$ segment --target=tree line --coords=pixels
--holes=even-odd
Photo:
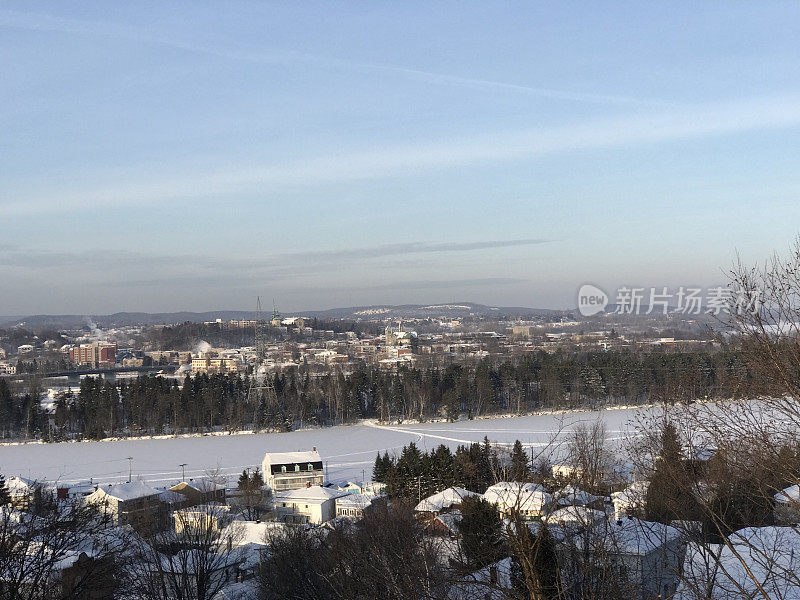
[[[383,422],[467,417],[572,408],[639,404],[660,401],[671,403],[711,399],[760,396],[771,392],[769,381],[754,376],[740,351],[701,349],[683,352],[622,350],[618,351],[535,353],[517,358],[487,359],[475,365],[455,364],[388,371],[362,366],[349,373],[337,370],[315,375],[303,366],[272,374],[260,395],[251,394],[251,376],[199,374],[180,383],[156,375],[115,383],[84,377],[78,391],[59,394],[51,420],[41,413],[33,390],[15,393],[4,383],[0,389],[0,420],[5,426],[5,437],[41,437],[47,439],[203,431],[214,429],[290,430],[308,425],[322,426],[354,422],[362,418],[375,418]]]

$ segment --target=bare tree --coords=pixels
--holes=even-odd
[[[0,599],[39,600],[58,598],[66,600],[87,597],[87,593],[102,590],[110,594],[114,591],[117,572],[120,566],[118,560],[124,549],[124,542],[119,536],[109,535],[96,512],[75,502],[56,501],[46,492],[26,512],[6,506],[0,507]]]
[[[135,536],[132,557],[127,568],[131,597],[144,600],[210,600],[226,585],[235,580],[242,557],[236,548],[242,532],[235,522],[229,522],[227,511],[222,507],[211,505],[203,506],[174,512],[174,526],[158,532],[146,539]]]
[[[269,540],[271,554],[261,573],[262,597],[268,599],[314,600],[331,598],[357,600],[384,598],[388,600],[443,600],[447,596],[449,573],[443,561],[439,541],[426,535],[407,504],[400,502],[391,505],[381,503],[369,509],[361,521],[354,523],[341,523],[331,531],[294,527],[278,532]]]
[[[568,464],[574,470],[568,479],[583,489],[594,493],[607,490],[607,484],[612,480],[616,463],[614,455],[608,446],[606,429],[604,423],[598,419],[590,423],[582,422],[575,425],[570,433],[569,446],[567,456]]]

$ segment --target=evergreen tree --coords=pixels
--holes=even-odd
[[[11,499],[7,484],[4,476],[0,473],[0,506],[6,505],[10,503]]]
[[[648,520],[668,524],[673,520],[695,520],[700,512],[698,503],[691,489],[692,479],[687,462],[684,458],[677,430],[672,423],[667,422],[663,428],[661,438],[661,448],[653,475],[645,497],[645,513]]]
[[[461,545],[464,555],[464,566],[467,572],[473,572],[504,558],[507,554],[502,535],[502,521],[496,507],[491,503],[479,497],[467,497],[462,500],[461,505],[462,518],[458,526],[461,537]]]
[[[510,472],[509,477],[511,481],[522,482],[528,481],[530,477],[530,470],[528,462],[528,457],[524,450],[520,441],[516,439],[511,453],[510,464]]]
[[[373,481],[380,482],[385,482],[386,474],[386,470],[384,461],[382,456],[379,451],[376,457],[375,462],[373,468],[373,473],[372,477]]]
[[[538,576],[539,594],[537,597],[543,600],[554,600],[560,597],[560,574],[554,541],[547,527],[543,527],[538,538],[534,541],[533,560],[534,568]]]
[[[251,477],[250,484],[252,489],[260,489],[264,484],[263,478],[259,468],[256,468]]]

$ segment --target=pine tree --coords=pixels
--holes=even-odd
[[[240,476],[238,480],[238,489],[241,491],[249,490],[250,480],[247,470],[245,469]]]
[[[543,527],[537,539],[535,540],[533,550],[533,565],[538,576],[539,594],[537,597],[543,600],[554,600],[560,597],[560,574],[554,541],[547,527]]]
[[[385,472],[383,468],[383,463],[382,456],[380,452],[378,452],[373,466],[372,480],[378,482],[382,482],[385,478]]]
[[[464,553],[465,567],[468,572],[473,572],[499,560],[507,556],[502,534],[502,521],[496,507],[491,503],[479,497],[467,497],[462,500],[461,506],[462,518],[458,526],[461,537],[461,545]]]
[[[661,449],[653,475],[645,497],[645,516],[649,520],[668,524],[673,520],[696,520],[699,510],[697,501],[691,489],[692,479],[682,452],[682,447],[675,426],[669,422],[664,425],[661,438]]]
[[[530,470],[528,462],[528,457],[524,450],[520,441],[516,440],[512,449],[510,461],[510,480],[517,482],[524,482],[529,480],[530,474]]]
[[[264,484],[263,478],[259,468],[257,468],[254,472],[251,477],[250,484],[253,489],[260,489]]]
[[[8,505],[11,501],[10,493],[9,492],[5,478],[1,473],[0,476],[0,506]]]

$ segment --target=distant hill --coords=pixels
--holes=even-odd
[[[286,316],[296,316],[315,317],[324,319],[379,320],[399,318],[448,317],[485,316],[548,316],[557,317],[569,311],[561,311],[520,307],[510,307],[490,306],[466,302],[455,302],[442,304],[375,305],[311,311],[285,312]],[[62,329],[75,329],[95,325],[101,328],[115,327],[131,325],[148,325],[211,321],[216,319],[231,320],[253,319],[256,315],[255,311],[220,310],[221,311],[191,312],[186,311],[167,313],[121,312],[108,315],[32,315],[21,317],[0,317],[0,327],[6,328],[19,325],[38,330],[47,328]]]

